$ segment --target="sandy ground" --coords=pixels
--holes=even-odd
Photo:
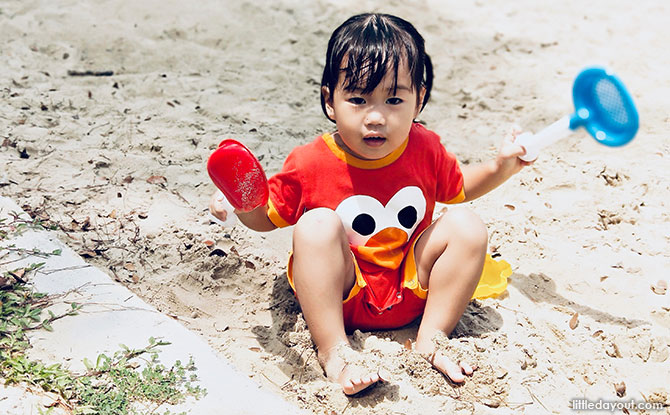
[[[616,400],[615,382],[627,385],[624,399],[670,401],[670,294],[654,295],[649,285],[670,278],[670,140],[668,133],[670,5],[661,0],[583,2],[571,0],[551,5],[530,0],[459,2],[282,1],[268,2],[202,0],[198,3],[150,0],[70,1],[0,0],[0,192],[16,200],[26,211],[58,227],[62,240],[149,302],[198,333],[242,371],[290,401],[317,414],[570,413],[571,398]],[[424,35],[437,72],[432,98],[421,119],[442,136],[444,145],[466,163],[490,158],[512,122],[534,132],[572,111],[571,86],[576,73],[589,64],[607,64],[620,75],[634,95],[641,117],[641,131],[630,145],[616,149],[603,147],[581,132],[549,148],[537,162],[488,195],[469,204],[489,225],[490,249],[515,267],[506,295],[469,305],[450,343],[473,355],[481,369],[462,386],[454,386],[402,346],[416,334],[416,325],[397,331],[353,334],[354,345],[383,360],[396,379],[356,398],[347,398],[323,377],[297,304],[285,282],[284,265],[290,245],[290,229],[260,235],[242,228],[223,229],[207,221],[206,206],[213,189],[205,169],[206,159],[222,138],[236,138],[249,146],[270,174],[276,172],[291,149],[333,128],[319,110],[318,88],[328,35],[342,21],[355,12],[372,10],[395,13],[413,22]],[[113,71],[113,76],[70,76],[67,71]]]

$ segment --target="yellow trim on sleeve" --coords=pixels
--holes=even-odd
[[[388,155],[380,159],[374,160],[368,160],[359,158],[346,152],[338,146],[333,135],[328,133],[324,133],[322,138],[333,154],[341,160],[354,167],[365,169],[376,169],[384,167],[391,164],[395,161],[402,155],[408,144],[409,140],[409,135],[404,141],[401,146]]]
[[[459,203],[465,200],[465,196],[464,187],[461,187],[461,189],[458,195],[448,201],[441,203],[452,204]]]
[[[267,214],[270,221],[276,226],[280,228],[287,227],[291,224],[289,223],[281,217],[277,210],[270,199],[268,199],[268,207]]]

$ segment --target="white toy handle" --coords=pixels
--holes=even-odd
[[[217,191],[217,198],[223,205],[227,213],[227,217],[225,221],[221,220],[215,216],[210,212],[209,215],[209,219],[213,222],[226,228],[233,227],[237,222],[237,217],[234,212],[234,208],[223,194],[221,191]]]
[[[521,134],[516,138],[515,143],[523,146],[526,150],[526,154],[519,157],[521,160],[528,161],[533,161],[538,157],[540,150],[550,145],[571,134],[573,131],[570,127],[570,116],[565,116],[536,134],[528,133]]]

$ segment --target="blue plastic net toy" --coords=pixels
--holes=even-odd
[[[572,94],[575,108],[575,113],[562,118],[535,135],[528,133],[520,135],[515,141],[526,148],[526,154],[520,158],[527,161],[531,161],[536,159],[541,149],[553,143],[570,134],[579,127],[583,127],[597,142],[610,146],[621,146],[631,141],[635,136],[639,127],[639,116],[631,96],[624,85],[618,77],[604,68],[600,67],[591,67],[583,70],[574,81]]]

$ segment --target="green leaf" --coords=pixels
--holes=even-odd
[[[96,364],[96,369],[99,370],[106,370],[108,369],[108,365],[110,360],[109,357],[104,354],[100,354],[97,359]]]

